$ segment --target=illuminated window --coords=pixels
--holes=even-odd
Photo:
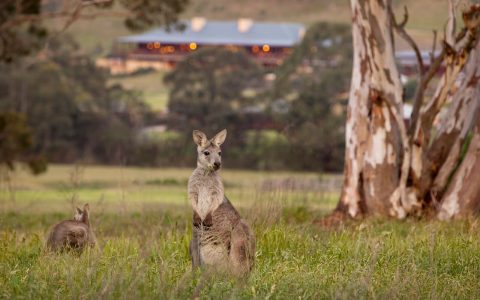
[[[255,46],[252,47],[252,51],[253,53],[257,53],[261,50],[260,49],[259,47],[255,45]]]
[[[148,43],[147,45],[147,49],[151,49],[149,50],[153,49],[153,44],[152,43]]]
[[[262,50],[265,52],[269,52],[270,50],[270,46],[265,44],[265,45],[262,46]]]
[[[155,48],[158,49],[160,48],[160,43],[159,42],[155,42],[154,45]]]
[[[193,42],[189,44],[190,51],[191,50],[196,50],[197,48],[197,44]]]

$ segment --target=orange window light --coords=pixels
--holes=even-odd
[[[193,42],[192,41],[189,45],[190,50],[196,50],[197,48],[197,44]]]
[[[265,45],[262,46],[262,50],[265,52],[269,52],[270,50],[270,46],[265,44]]]

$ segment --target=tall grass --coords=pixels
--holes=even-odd
[[[44,237],[54,223],[70,217],[68,202],[42,200],[34,205],[16,196],[15,204],[4,198],[0,216],[0,298],[9,299],[73,298],[78,299],[190,299],[197,288],[203,299],[260,299],[387,298],[402,299],[423,298],[478,299],[480,295],[480,239],[477,220],[470,220],[447,223],[408,220],[398,221],[377,219],[353,222],[340,229],[326,229],[313,226],[311,221],[332,209],[335,199],[328,193],[324,194],[309,190],[276,189],[264,190],[252,182],[237,185],[236,196],[231,199],[255,230],[257,241],[256,266],[248,279],[240,281],[224,276],[200,272],[192,273],[188,253],[191,230],[191,212],[187,203],[138,202],[134,205],[127,204],[130,198],[128,188],[122,200],[92,201],[92,222],[98,241],[98,248],[89,250],[80,255],[71,253],[51,254],[44,250]],[[55,189],[43,177],[43,191],[54,193]],[[158,175],[159,186],[166,182]],[[182,183],[183,174],[176,179]]]

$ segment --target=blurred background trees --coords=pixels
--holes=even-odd
[[[35,59],[28,64],[21,62],[0,65],[0,110],[23,115],[31,130],[33,152],[44,153],[49,161],[58,162],[69,162],[81,159],[88,161],[110,163],[119,162],[135,139],[135,131],[144,126],[151,116],[147,107],[138,95],[117,85],[111,86],[107,83],[107,73],[96,67],[92,59],[85,55],[76,53],[77,45],[69,37],[55,40],[47,57]]]
[[[347,93],[350,80],[352,49],[352,40],[349,26],[321,22],[314,24],[308,29],[302,42],[297,46],[292,54],[277,71],[273,89],[272,109],[274,116],[282,122],[289,142],[289,150],[286,158],[289,166],[295,169],[299,169],[331,171],[340,171],[343,163],[345,110],[348,95]]]
[[[236,134],[243,130],[248,129],[250,121],[244,116],[252,111],[264,109],[265,101],[262,93],[265,88],[264,73],[263,67],[259,65],[247,56],[243,49],[204,48],[189,55],[185,60],[178,63],[174,70],[165,76],[165,82],[171,86],[168,105],[168,110],[171,115],[172,121],[170,128],[188,133],[197,128],[202,128],[209,132],[217,132],[224,128],[228,128],[230,132]]]
[[[34,174],[42,173],[46,168],[46,162],[43,156],[36,154],[33,150],[32,136],[30,129],[26,123],[25,117],[19,114],[6,112],[0,112],[0,173],[1,177],[5,176],[4,172],[6,172],[15,170],[16,162],[24,162]]]
[[[143,30],[155,25],[168,25],[175,24],[178,19],[178,15],[183,11],[188,2],[187,0],[143,0],[139,1],[133,0],[76,0],[72,1],[62,0],[3,0],[0,6],[0,61],[9,62],[26,55],[35,53],[49,42],[51,38],[57,36],[59,32],[51,29],[45,23],[54,19],[60,19],[65,21],[59,33],[64,31],[76,21],[83,19],[92,19],[111,15],[123,18],[125,26],[131,30]]]
[[[45,169],[45,157],[52,161],[71,162],[79,159],[104,163],[118,163],[126,160],[126,153],[131,150],[136,130],[143,125],[149,112],[144,103],[137,93],[128,91],[119,86],[109,86],[107,74],[98,68],[90,56],[78,53],[78,47],[71,38],[58,38],[60,34],[76,21],[82,19],[91,19],[108,15],[122,16],[126,27],[132,30],[142,30],[154,25],[168,25],[175,24],[179,14],[187,4],[187,0],[142,0],[140,4],[136,1],[126,0],[93,0],[89,1],[37,0],[4,0],[0,5],[0,108],[2,124],[0,142],[3,162],[12,170],[15,161],[31,152],[42,158],[42,167],[36,166],[31,159],[27,160],[33,172],[37,173]],[[64,22],[60,31],[53,31],[46,24],[53,19],[60,19]]]
[[[190,166],[194,161],[190,131],[198,127],[210,134],[227,127],[230,136],[225,153],[229,167],[247,168],[340,171],[343,160],[345,107],[351,64],[351,40],[349,26],[326,23],[316,23],[310,26],[303,40],[279,69],[273,70],[260,65],[239,48],[206,48],[195,51],[164,77],[156,77],[160,85],[162,79],[169,88],[167,111],[159,112],[146,104],[145,94],[138,90],[125,88],[117,78],[96,66],[93,55],[80,47],[74,37],[63,32],[77,20],[113,15],[122,18],[126,27],[132,30],[142,30],[150,26],[168,24],[181,27],[177,22],[178,14],[188,5],[186,0],[153,1],[147,0],[136,6],[134,1],[95,1],[25,0],[19,1],[7,0],[0,8],[0,111],[16,116],[27,129],[24,134],[29,143],[26,156],[36,155],[52,162],[81,162],[111,164],[128,164],[150,166]],[[62,19],[60,30],[53,31],[48,21]]]

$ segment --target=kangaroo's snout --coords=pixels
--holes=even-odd
[[[221,165],[221,162],[214,162],[214,164],[213,165],[215,170],[216,170],[220,169]]]

